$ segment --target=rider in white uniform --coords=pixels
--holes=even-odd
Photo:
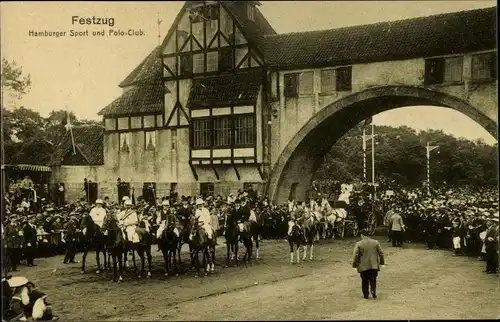
[[[117,216],[120,226],[124,228],[125,233],[127,241],[135,241],[133,237],[134,237],[136,228],[139,223],[139,219],[137,213],[131,208],[132,204],[132,200],[126,200],[124,203],[125,209],[119,212]]]
[[[208,209],[204,207],[205,203],[200,197],[196,201],[197,210],[196,208],[195,216],[198,221],[202,226],[202,227],[205,231],[206,232],[209,239],[212,239],[213,235],[212,220],[212,218]]]
[[[106,210],[102,207],[103,201],[104,200],[98,199],[96,201],[96,207],[92,208],[89,214],[95,224],[96,224],[101,228],[102,228],[104,219],[106,215]]]

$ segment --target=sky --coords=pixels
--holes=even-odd
[[[1,39],[1,55],[9,61],[13,60],[31,75],[32,85],[31,91],[18,104],[37,111],[45,117],[50,111],[68,108],[79,118],[99,120],[98,112],[122,93],[118,85],[146,56],[158,43],[158,30],[157,19],[161,19],[160,32],[163,38],[164,37],[184,2],[175,2],[5,2],[0,3]],[[260,10],[278,33],[324,29],[386,21],[495,6],[497,1],[303,1],[261,1]],[[486,130],[466,116],[454,110],[432,107],[394,109],[377,115],[373,119],[375,124],[395,126],[406,125],[418,130],[440,129],[449,134],[474,140],[481,138],[491,145],[497,141]],[[109,29],[109,26],[90,26],[72,25],[72,16],[114,18],[115,25],[111,28],[125,30],[132,29],[144,31],[144,36],[64,37],[29,37],[29,31],[76,31]]]

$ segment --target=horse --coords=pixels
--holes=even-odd
[[[289,235],[288,236],[288,240],[290,247],[290,263],[293,264],[294,262],[294,245],[296,248],[296,257],[297,263],[300,263],[300,246],[305,244],[305,237],[303,232],[299,227],[298,225],[292,222],[287,223],[291,229],[291,231]]]
[[[153,241],[153,235],[151,231],[151,226],[148,219],[145,217],[139,220],[139,224],[136,228],[135,232],[131,240],[126,241],[125,244],[126,245],[124,255],[128,262],[127,253],[128,255],[128,251],[132,251],[132,258],[134,267],[134,271],[137,271],[136,261],[135,260],[135,253],[137,253],[141,260],[141,270],[138,276],[141,277],[144,272],[145,266],[145,257],[147,257],[148,263],[148,269],[147,278],[151,278],[151,267],[152,259],[151,248]]]
[[[232,221],[232,213],[228,211],[225,215],[224,232],[225,239],[226,243],[227,252],[226,261],[226,267],[228,267],[231,260],[236,259],[236,265],[238,265],[238,257],[239,235],[239,229],[236,222]],[[231,251],[233,253],[230,260],[230,255]]]
[[[86,258],[89,250],[92,246],[96,248],[96,261],[98,267],[96,273],[99,274],[101,269],[100,262],[100,253],[102,252],[104,256],[104,268],[108,267],[107,266],[107,261],[106,250],[104,244],[103,235],[100,228],[92,219],[90,215],[87,214],[83,216],[81,223],[80,240],[81,244],[82,242],[84,252],[83,253],[81,271],[82,275],[85,271]]]
[[[344,221],[347,215],[347,211],[342,208],[333,208],[326,199],[322,203],[321,208],[322,206],[322,210],[324,217],[324,223],[323,238],[326,239],[327,235],[331,234],[331,238],[334,239],[337,232],[342,238],[344,235],[344,230],[343,228],[345,224]],[[340,227],[336,226],[336,223],[340,223]]]
[[[314,241],[320,224],[316,217],[312,213],[312,212],[306,209],[306,217],[301,226],[304,235],[303,254],[303,261],[305,261],[307,256],[307,247],[309,244],[310,254],[309,258],[312,262],[313,258]]]
[[[173,225],[168,227],[163,221],[156,233],[158,246],[161,251],[163,255],[165,267],[165,277],[167,277],[171,271],[172,267],[171,263],[173,260],[173,267],[177,277],[179,271],[177,265],[176,252],[179,246],[181,238],[178,228]]]
[[[259,250],[259,240],[262,236],[263,224],[263,218],[261,213],[256,211],[255,209],[251,209],[250,212],[250,216],[249,220],[250,224],[250,231],[251,237],[255,241],[256,255],[256,260],[258,260],[260,255]]]
[[[191,218],[191,230],[189,234],[189,243],[191,251],[190,252],[192,256],[194,263],[195,271],[196,269],[195,277],[198,277],[199,273],[199,252],[202,251],[203,253],[203,264],[206,265],[205,276],[207,276],[209,271],[214,273],[215,269],[215,239],[209,239],[207,234],[204,229],[200,226],[195,218]]]
[[[109,221],[108,225],[104,231],[104,237],[106,248],[113,261],[113,281],[119,282],[123,281],[123,256],[126,250],[125,245],[125,241],[121,230],[119,227],[118,220],[113,216]],[[117,264],[119,271],[118,280],[117,278]]]

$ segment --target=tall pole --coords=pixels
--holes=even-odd
[[[160,26],[162,22],[163,21],[159,19],[159,12],[157,15],[158,34],[157,36],[158,38],[158,46],[161,45],[161,31]]]
[[[438,146],[431,146],[428,141],[426,147],[427,172],[427,189],[429,196],[430,194],[430,152],[438,148]]]
[[[372,183],[374,186],[375,187],[375,149],[374,151],[375,145],[375,140],[374,129],[374,125],[372,122],[371,127],[372,131],[371,136],[371,141],[372,149],[371,153],[372,157]]]
[[[363,144],[363,177],[365,184],[367,180],[366,157],[366,131],[364,127],[363,130],[363,138],[362,136]]]

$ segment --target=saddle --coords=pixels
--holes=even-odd
[[[248,222],[238,223],[237,225],[239,233],[240,232],[250,232],[251,227],[251,223],[247,221]]]

